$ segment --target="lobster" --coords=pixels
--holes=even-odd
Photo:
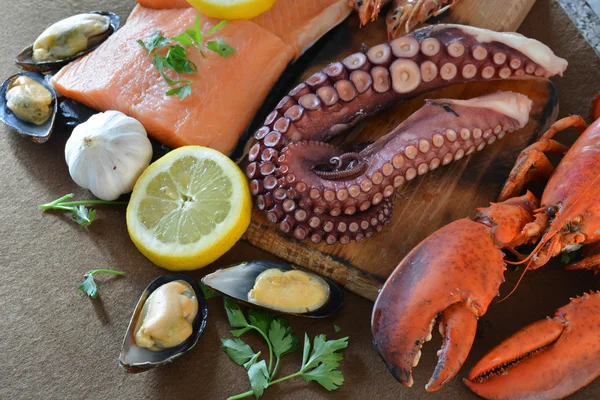
[[[431,339],[431,330],[438,321],[443,340],[436,369],[426,388],[427,392],[440,389],[456,375],[467,357],[474,341],[478,318],[484,314],[494,297],[498,295],[507,263],[526,265],[524,271],[544,266],[555,255],[587,245],[600,242],[600,118],[588,127],[580,116],[572,116],[556,121],[540,139],[521,152],[502,190],[498,202],[477,210],[476,218],[457,220],[441,228],[425,239],[406,256],[387,280],[376,301],[371,320],[374,345],[395,378],[408,387],[413,386],[412,368],[418,364],[423,343]],[[475,365],[464,382],[476,395],[491,399],[554,399],[566,397],[600,376],[600,291],[583,294],[557,310],[554,317],[533,323],[502,342]],[[555,133],[573,126],[581,133],[570,149],[554,139]],[[529,191],[518,197],[527,181],[548,179],[540,201]],[[566,269],[590,269],[600,273],[600,255],[596,254],[571,265]],[[555,169],[546,156],[547,152],[564,154]],[[516,248],[523,245],[536,246],[528,256],[521,255]],[[503,250],[515,254],[519,259],[516,263],[505,260]],[[597,101],[592,114],[595,119],[600,116],[600,108]]]
[[[388,37],[388,41],[405,35],[411,32],[420,24],[424,22],[431,17],[436,17],[455,6],[461,0],[393,0],[393,4],[390,8],[386,17],[386,22]],[[375,21],[378,17],[382,6],[385,6],[391,0],[355,0],[355,8],[358,12],[360,21],[362,27],[370,21]]]

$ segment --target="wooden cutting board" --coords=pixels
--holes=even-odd
[[[511,90],[526,94],[534,101],[530,120],[526,127],[508,135],[501,141],[460,161],[438,169],[401,187],[401,199],[396,204],[391,222],[383,231],[360,243],[330,246],[325,244],[314,245],[308,240],[301,242],[285,235],[274,225],[267,222],[262,212],[255,208],[245,239],[254,245],[291,262],[332,278],[359,295],[374,299],[381,285],[407,253],[423,239],[440,227],[456,219],[474,215],[476,207],[485,206],[496,198],[519,152],[545,130],[555,120],[558,110],[556,89],[550,82],[543,80],[520,80],[500,82],[489,82],[454,86],[405,102],[363,122],[350,131],[335,139],[336,143],[361,142],[372,141],[385,134],[423,105],[425,98],[469,98],[500,90]],[[301,74],[297,73],[286,91],[326,65],[359,50],[362,44],[373,45],[386,41],[385,25],[383,19],[359,29],[358,18],[354,15],[323,39],[325,43],[318,49],[307,55],[306,66]],[[529,11],[535,0],[498,1],[463,0],[451,13],[443,16],[440,21],[465,24],[503,31],[516,31]],[[276,103],[281,96],[272,96],[271,102]]]

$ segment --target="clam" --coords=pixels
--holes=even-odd
[[[38,37],[34,43],[19,53],[15,60],[16,64],[23,69],[30,71],[45,72],[58,70],[62,67],[96,48],[118,29],[120,24],[120,16],[110,12],[93,11],[87,14],[80,14],[58,22],[48,28]]]
[[[272,311],[304,317],[320,318],[330,316],[343,306],[343,290],[329,278],[322,277],[314,273],[289,264],[266,261],[251,261],[235,265],[219,270],[204,277],[201,282],[214,291],[224,296],[252,307],[261,307]],[[294,285],[299,282],[299,288],[286,286],[292,280]],[[305,272],[297,275],[296,272]]]
[[[23,72],[8,78],[0,87],[0,120],[20,134],[27,137],[38,143],[45,143],[52,133],[58,108],[56,92],[45,80],[43,74],[32,72]]]
[[[137,304],[125,335],[119,359],[120,365],[128,372],[136,373],[145,371],[171,362],[188,352],[197,344],[206,326],[208,312],[202,290],[196,281],[182,274],[169,274],[157,278],[146,288]],[[183,329],[191,322],[191,334],[181,342],[172,347],[164,345],[160,338],[149,338],[151,330],[141,329],[145,324],[147,318],[156,323],[156,316],[146,307],[148,302],[152,301],[150,296],[159,289],[175,283],[185,286],[186,290],[180,294],[188,299],[195,299],[197,303],[197,312],[191,321],[184,321],[179,318],[172,318],[176,323],[169,328],[165,337],[172,339],[173,326]],[[160,315],[173,310],[172,308],[164,307],[164,301],[156,303],[160,310],[155,314]],[[175,305],[183,303],[180,299]]]

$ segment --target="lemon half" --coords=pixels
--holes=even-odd
[[[251,19],[267,11],[272,7],[276,0],[187,0],[189,4],[190,4],[200,11],[201,13],[213,18],[230,20],[241,19]]]
[[[245,176],[235,163],[218,151],[200,146],[186,146],[170,152],[147,168],[136,182],[127,210],[126,220],[130,237],[140,252],[158,266],[174,271],[198,269],[211,263],[225,253],[238,241],[249,225],[252,205],[251,197]]]

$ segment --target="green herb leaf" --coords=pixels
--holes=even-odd
[[[96,209],[89,209],[83,205],[79,205],[72,207],[71,212],[73,216],[73,221],[82,226],[89,226],[93,221],[96,214]]]
[[[307,363],[310,352],[311,347],[310,340],[307,334],[305,332],[304,342],[303,355],[302,364],[303,368]]]
[[[138,40],[137,43],[144,47],[148,52],[148,56],[156,49],[161,48],[166,46],[170,43],[170,39],[163,36],[160,31],[156,31],[150,36],[143,40]]]
[[[187,34],[188,33],[183,33],[179,35],[172,38],[172,40],[180,43],[186,46],[194,46],[194,42],[192,40]]]
[[[343,357],[338,351],[348,347],[348,337],[327,341],[325,335],[317,335],[314,340],[313,348],[309,355],[307,349],[310,344],[307,336],[305,336],[305,346],[301,371],[301,376],[307,381],[316,381],[328,390],[334,390],[344,383],[344,379],[342,373],[337,370]]]
[[[560,259],[561,263],[566,264],[570,264],[573,259],[575,259],[577,253],[575,252],[563,252],[562,254],[561,252]]]
[[[208,36],[223,28],[227,23],[227,21],[225,20],[223,20],[221,21],[210,29],[204,34],[204,36]]]
[[[167,54],[166,59],[170,68],[181,74],[182,73],[189,74],[197,72],[197,67],[194,63],[187,59],[187,50],[178,44],[174,46],[170,46]]]
[[[230,331],[233,336],[235,337],[239,337],[243,335],[245,333],[251,330],[252,330],[252,328],[251,326],[247,326],[247,327],[235,330]]]
[[[346,348],[348,345],[348,337],[326,341],[326,335],[322,334],[315,337],[313,344],[313,348],[307,362],[303,364],[302,370],[304,371],[316,367],[320,362],[339,361],[344,357],[339,353],[335,353],[339,350]]]
[[[218,295],[204,284],[205,283],[199,282],[199,285],[203,293],[205,300],[208,299],[212,298],[217,296]]]
[[[338,326],[334,324],[333,326],[334,330],[335,333],[339,333],[341,330],[342,329]]]
[[[172,89],[166,92],[166,96],[171,96],[175,95],[179,96],[180,100],[182,101],[192,93],[191,85],[187,84],[186,85]]]
[[[313,369],[309,371],[302,374],[302,376],[307,382],[314,381],[318,382],[322,386],[329,391],[335,390],[344,383],[344,378],[342,373],[336,369],[339,365],[339,363],[323,363]]]
[[[201,24],[201,14],[202,13],[198,12],[194,23],[194,32],[191,36],[196,39],[197,44],[200,45],[203,37],[202,33]]]
[[[217,38],[216,40],[212,40],[207,42],[207,48],[212,51],[218,53],[221,57],[226,58],[232,54],[236,53],[236,50],[225,42],[223,38]]]
[[[87,272],[84,276],[84,281],[78,286],[78,290],[80,290],[87,294],[87,295],[93,299],[96,299],[98,295],[98,291],[96,283],[94,279],[94,274],[99,273],[109,273],[115,275],[124,275],[124,272],[114,270],[106,269],[98,269],[92,270]]]
[[[94,200],[72,201],[67,201],[75,196],[72,194],[68,194],[48,203],[37,206],[43,210],[61,210],[71,212],[73,219],[73,221],[83,226],[87,226],[92,223],[96,214],[96,210],[86,208],[85,205],[94,204],[119,205],[126,205],[128,202],[114,201]]]
[[[250,322],[250,324],[256,327],[260,330],[266,335],[269,329],[272,318],[268,313],[263,310],[256,308],[250,308],[248,311],[248,319]]]
[[[258,352],[247,362],[243,365],[246,370],[247,370],[254,364],[258,361],[258,357],[260,356],[261,352]]]
[[[268,331],[268,337],[272,344],[275,355],[278,358],[285,354],[291,353],[299,348],[299,341],[297,337],[292,334],[292,330],[285,319],[281,318],[272,320]]]
[[[248,323],[243,313],[238,305],[233,301],[229,299],[225,299],[224,301],[226,313],[231,327],[236,328],[244,328],[248,326]]]
[[[248,375],[251,385],[252,391],[257,399],[263,395],[264,389],[268,388],[269,382],[269,375],[265,360],[260,360],[262,361],[252,364],[248,370]]]
[[[78,287],[78,289],[82,291],[88,295],[90,297],[94,299],[98,296],[97,286],[95,282],[94,278],[92,274],[87,273],[84,275],[85,279]]]
[[[244,365],[254,357],[257,357],[257,354],[253,351],[251,347],[240,339],[236,338],[234,339],[221,339],[222,344],[222,348],[231,359],[239,365]]]

